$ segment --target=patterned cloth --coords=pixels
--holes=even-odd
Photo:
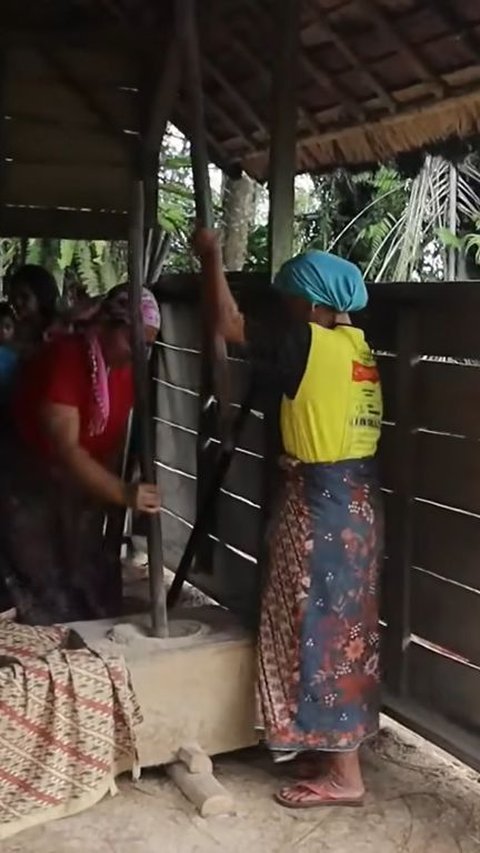
[[[259,700],[267,744],[274,751],[297,752],[303,750],[347,751],[357,748],[363,740],[377,731],[379,710],[379,658],[378,585],[383,533],[381,500],[373,460],[355,460],[331,464],[289,464],[280,507],[275,519],[271,541],[271,565],[263,597],[259,649]]]
[[[113,794],[115,775],[135,768],[136,760],[134,726],[142,720],[131,686],[125,663],[121,657],[101,656],[89,650],[75,633],[64,627],[37,628],[4,621],[0,623],[0,840],[29,827],[77,813],[97,803],[110,790]]]

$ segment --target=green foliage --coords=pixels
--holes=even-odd
[[[103,241],[77,241],[73,248],[71,262],[69,266],[70,271],[74,273],[90,294],[95,295],[102,295],[117,284],[126,279],[127,275],[127,249],[125,244]]]
[[[473,233],[467,235],[463,238],[464,242],[465,250],[468,252],[473,252],[476,264],[480,267],[480,233]],[[477,226],[480,231],[480,224],[477,219]]]
[[[268,229],[267,225],[258,225],[250,231],[248,239],[247,260],[244,268],[249,271],[265,271],[268,267]]]
[[[197,267],[190,248],[190,240],[196,217],[195,203],[189,142],[170,125],[163,144],[159,168],[159,188],[158,223],[170,237],[168,257],[165,264],[165,269],[172,272],[190,271]],[[216,181],[212,185],[212,200],[216,227],[222,227],[222,191],[215,188]],[[211,169],[211,176],[216,173],[218,179],[218,170]]]
[[[3,280],[8,270],[12,265],[16,265],[20,256],[21,248],[19,239],[5,239],[0,239],[0,278]]]
[[[190,271],[193,267],[193,261],[189,246],[190,236],[195,219],[195,206],[190,157],[187,142],[172,131],[165,138],[160,160],[159,175],[158,223],[170,237],[170,253],[165,267],[171,271]]]
[[[302,177],[297,180],[294,237],[294,247],[297,252],[310,248],[332,251],[357,263],[369,280],[415,280],[453,277],[467,267],[469,276],[480,279],[480,166],[475,154],[458,157],[454,165],[438,156],[427,156],[420,170],[411,168],[404,162],[401,171],[393,166],[383,166],[374,171],[352,175],[341,168],[328,175]],[[188,142],[174,129],[170,127],[161,155],[159,167],[158,233],[155,229],[148,244],[145,274],[149,281],[163,266],[174,273],[196,268],[190,247],[190,236],[195,220],[194,192]],[[25,262],[40,264],[52,272],[61,289],[76,280],[92,294],[101,294],[127,277],[127,246],[122,242],[30,239],[26,240],[0,240],[0,270],[3,276],[8,267]],[[255,197],[255,212],[248,237],[247,270],[267,270],[268,263],[267,190],[258,187]],[[217,226],[222,226],[222,193],[218,169],[215,173],[213,199]]]
[[[61,239],[29,239],[27,243],[25,258],[25,262],[29,264],[34,264],[42,266],[50,272],[56,279],[58,284],[61,285],[63,277],[59,263]]]
[[[453,233],[449,228],[443,227],[439,227],[435,229],[435,233],[442,245],[448,248],[454,248],[460,250],[465,247],[465,238]]]
[[[49,270],[54,276],[61,292],[71,283],[75,281],[80,282],[91,295],[103,294],[116,284],[127,278],[127,244],[122,242],[75,240],[49,240],[37,238],[24,241],[17,239],[0,241],[1,254],[0,258],[2,279],[10,268],[16,268],[23,263],[38,264]]]
[[[313,178],[312,209],[308,214],[300,216],[297,222],[297,247],[300,251],[310,247],[334,251],[358,264],[364,271],[375,257],[375,266],[380,263],[381,251],[387,236],[405,205],[408,192],[408,184],[393,168],[382,167],[375,172],[352,175],[341,169],[329,175]]]
[[[471,256],[480,264],[480,170],[472,156],[454,166],[439,157],[427,156],[419,173],[413,178],[403,176],[393,168],[382,167],[375,172],[352,176],[340,171],[314,180],[313,211],[300,217],[298,232],[300,249],[310,247],[327,248],[357,263],[368,279],[397,281],[457,277],[461,259]]]

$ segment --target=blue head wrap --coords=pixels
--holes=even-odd
[[[368,294],[360,269],[352,263],[332,254],[314,250],[310,250],[289,260],[282,266],[273,283],[274,288],[284,294],[301,297],[311,303],[333,308],[340,314],[362,310],[368,303]]]

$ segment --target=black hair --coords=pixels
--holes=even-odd
[[[6,318],[10,318],[15,324],[16,320],[15,312],[12,307],[8,302],[4,301],[0,301],[0,321]]]
[[[59,293],[55,279],[52,274],[42,267],[34,264],[26,264],[17,269],[10,279],[8,290],[10,299],[12,299],[15,290],[21,286],[24,285],[31,289],[38,302],[39,310],[43,320],[48,323],[52,320],[56,312],[57,304]]]

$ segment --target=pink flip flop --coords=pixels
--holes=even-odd
[[[301,793],[317,795],[317,799],[302,802],[301,800],[293,801],[288,798],[283,796],[281,791],[274,795],[275,801],[284,807],[294,810],[297,809],[303,809],[327,807],[343,807],[356,808],[364,806],[364,795],[357,798],[348,798],[336,797],[335,795],[326,793],[324,796],[318,794],[318,788],[321,786],[310,784],[306,781],[300,783],[288,791],[296,790],[300,795]]]

